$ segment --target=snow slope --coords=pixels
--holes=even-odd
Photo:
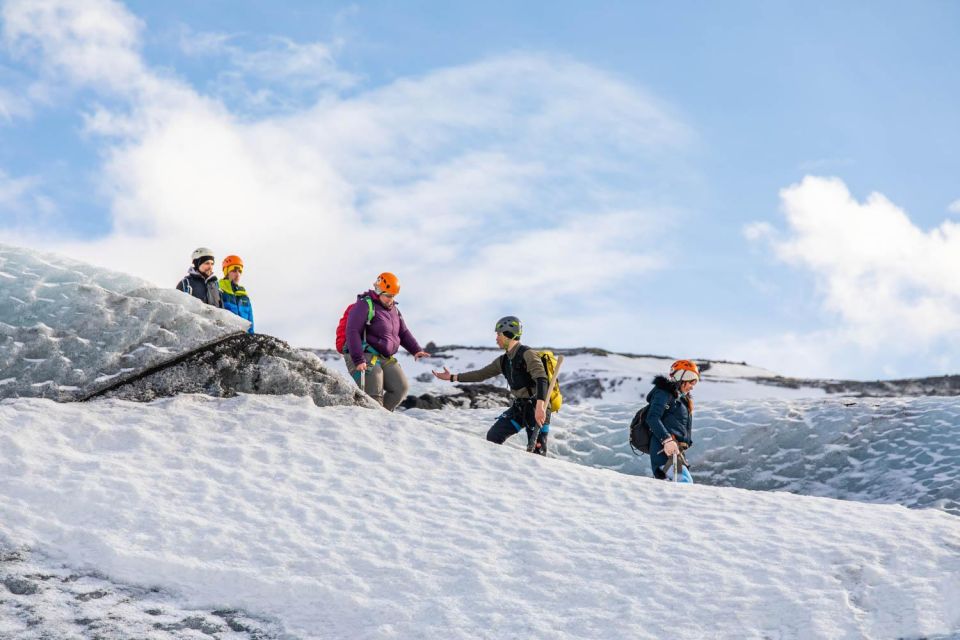
[[[960,516],[960,398],[755,400],[702,402],[698,393],[694,424],[694,446],[687,455],[698,483],[761,490],[774,490],[857,501],[901,504],[912,507],[934,507]],[[583,404],[565,407],[553,418],[551,429],[551,455],[576,463],[638,475],[650,476],[649,457],[635,455],[627,443],[627,426],[640,405]],[[449,425],[480,439],[503,409],[481,410],[408,411],[409,415],[440,426]],[[524,435],[512,439],[517,448],[526,443]],[[707,390],[707,382],[697,388]]]
[[[74,567],[95,569],[125,583],[160,587],[186,607],[238,608],[281,625],[292,638],[659,638],[679,635],[690,638],[916,638],[960,633],[960,520],[943,512],[701,485],[684,486],[533,456],[405,416],[352,407],[318,408],[307,399],[247,395],[227,400],[184,395],[147,404],[110,400],[71,405],[30,398],[0,403],[0,532],[9,545],[28,545]],[[54,638],[88,637],[79,626],[66,619]],[[434,412],[458,420],[464,412]]]
[[[173,289],[159,289],[147,282],[117,272],[105,270],[59,256],[0,244],[0,397],[45,397],[67,401],[125,374],[139,370],[206,343],[245,330],[249,325],[237,316],[202,303]]]

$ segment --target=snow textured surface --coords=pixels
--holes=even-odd
[[[148,588],[117,584],[95,572],[75,572],[25,549],[6,549],[0,546],[0,638],[22,640],[72,640],[77,639],[128,640],[132,638],[156,640],[174,640],[184,638],[204,638],[218,640],[263,640],[280,638],[283,634],[274,622],[254,619],[240,611],[225,609],[210,611],[183,608],[168,594],[157,588]]]
[[[255,396],[221,399],[183,395],[147,404],[110,400],[71,405],[30,398],[0,403],[0,532],[10,543],[43,550],[69,566],[95,569],[123,583],[156,586],[178,598],[184,608],[235,608],[282,624],[286,633],[303,638],[659,638],[678,634],[674,621],[682,620],[683,637],[779,638],[924,637],[960,633],[960,519],[939,511],[697,485],[677,485],[530,455],[404,416],[350,407],[319,408],[304,398]],[[465,412],[431,412],[460,420]]]
[[[21,397],[43,397],[69,401],[100,385],[227,335],[245,331],[249,325],[237,316],[212,307],[173,289],[159,289],[145,281],[57,256],[0,244],[0,398]]]
[[[700,402],[698,393],[694,424],[694,446],[688,453],[697,483],[757,490],[773,490],[867,502],[903,504],[912,507],[934,507],[960,516],[960,398],[828,399]],[[629,422],[643,402],[631,406],[606,404],[566,406],[551,421],[551,455],[571,462],[643,476],[651,475],[648,456],[637,457],[627,443]],[[448,425],[481,439],[502,409],[463,411],[428,411],[411,409],[407,414],[439,426]],[[525,444],[524,434],[507,441],[517,448]]]

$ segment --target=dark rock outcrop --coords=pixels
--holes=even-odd
[[[942,396],[960,396],[960,376],[955,375],[921,378],[915,378],[891,380],[863,381],[805,379],[779,377],[754,379],[757,383],[788,388],[822,388],[827,394],[860,397],[896,397],[911,396],[915,397]]]
[[[455,394],[423,394],[419,396],[409,396],[400,404],[405,409],[441,409],[446,407],[457,408],[490,408],[505,407],[510,401],[511,396],[505,388],[487,384],[466,384],[454,386],[460,391]]]
[[[564,403],[577,404],[583,401],[593,399],[602,399],[603,395],[603,384],[599,378],[584,378],[567,382],[563,380],[561,375],[560,385],[562,394],[564,399]]]
[[[182,393],[202,393],[217,397],[230,397],[240,393],[309,396],[317,406],[346,405],[373,407],[378,406],[346,378],[334,373],[315,355],[289,346],[286,342],[266,335],[242,333],[139,372],[88,394],[83,400],[99,397],[117,398],[136,401],[149,401]]]

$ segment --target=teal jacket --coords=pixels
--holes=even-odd
[[[254,334],[254,319],[252,305],[247,290],[241,285],[232,283],[228,278],[223,278],[219,280],[219,287],[223,308],[233,313],[250,322],[249,333]]]

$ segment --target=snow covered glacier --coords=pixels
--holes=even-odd
[[[959,400],[938,398],[861,399],[826,397],[822,388],[782,388],[755,382],[770,373],[743,365],[716,363],[699,386],[693,462],[698,486],[654,482],[626,445],[626,426],[663,359],[577,354],[564,367],[587,392],[554,419],[552,458],[527,455],[514,440],[499,448],[482,438],[499,409],[411,410],[399,415],[370,409],[342,374],[325,368],[320,359],[267,337],[248,338],[241,320],[150,284],[48,255],[0,245],[0,421],[0,639],[359,638],[763,638],[952,638],[960,636],[960,525],[957,514]],[[415,364],[404,359],[418,392],[447,392],[426,371],[450,363],[461,369],[493,358],[490,351],[462,350]],[[62,402],[87,397],[119,380],[126,382],[87,402]],[[590,397],[595,380],[601,381],[603,397]]]
[[[908,398],[870,399],[833,398],[827,399],[699,402],[695,415],[695,444],[688,456],[699,483],[759,490],[780,490],[803,494],[869,502],[900,504],[919,508],[932,507],[960,515],[960,398]],[[627,444],[626,428],[635,408],[622,406],[573,407],[556,420],[555,450],[558,456],[584,464],[647,476],[650,472],[647,457],[636,458]]]
[[[93,569],[117,582],[157,589],[161,605],[129,606],[132,629],[151,628],[149,610],[158,610],[164,624],[178,612],[240,610],[278,635],[236,634],[213,613],[184,615],[178,625],[207,623],[210,635],[189,628],[145,637],[420,638],[660,638],[677,635],[679,620],[686,638],[941,638],[960,631],[960,519],[940,511],[698,485],[677,485],[527,454],[410,417],[354,407],[317,407],[307,399],[245,395],[230,399],[184,395],[145,404],[106,399],[84,404],[25,399],[0,404],[0,540],[48,553],[52,564]],[[22,571],[17,594],[0,592],[0,600],[25,605],[62,593],[55,580],[26,579]],[[99,633],[103,626],[60,615],[49,638],[140,637]],[[7,622],[19,639],[44,638],[20,616]]]
[[[81,400],[106,391],[112,397],[146,400],[192,391],[227,397],[238,392],[307,395],[317,404],[373,404],[347,380],[328,370],[314,354],[295,349],[273,337],[247,334],[248,323],[231,313],[211,307],[172,288],[162,288],[117,272],[101,269],[56,255],[0,244],[0,398],[41,397],[62,401]]]
[[[0,244],[0,371],[0,397],[47,397],[60,400],[77,399],[84,391],[129,372],[136,371],[177,354],[245,329],[246,323],[235,316],[219,312],[172,289],[160,289],[142,280],[57,256]]]

